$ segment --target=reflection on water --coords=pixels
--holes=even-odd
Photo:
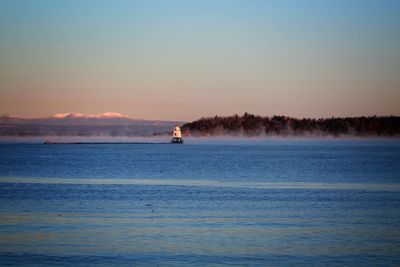
[[[149,263],[160,264],[166,261],[178,264],[188,264],[188,259],[195,260],[194,265],[211,264],[214,260],[222,264],[259,264],[263,261],[274,261],[278,264],[313,263],[324,261],[328,264],[337,263],[337,257],[345,257],[352,262],[362,265],[383,257],[386,263],[396,263],[400,254],[400,213],[397,206],[400,201],[400,192],[396,191],[303,189],[264,188],[154,185],[118,184],[81,184],[59,183],[52,184],[38,183],[27,184],[20,181],[16,183],[1,183],[2,203],[0,218],[0,250],[9,253],[2,256],[14,259],[25,253],[46,256],[46,262],[56,264],[55,256],[106,256],[111,258],[102,263],[116,264],[129,263]],[[69,258],[63,258],[62,263],[70,264]]]
[[[35,265],[39,266],[136,265],[261,265],[299,265],[398,266],[400,261],[400,214],[399,151],[384,145],[361,145],[356,142],[352,145],[346,144],[340,148],[322,145],[312,150],[302,144],[292,147],[287,144],[280,147],[276,144],[270,147],[247,146],[195,147],[186,146],[171,158],[185,166],[180,166],[186,176],[173,175],[176,169],[164,165],[165,150],[161,147],[152,152],[139,146],[136,152],[121,146],[105,148],[107,159],[128,157],[143,162],[145,166],[125,164],[103,166],[98,162],[107,162],[97,148],[76,146],[62,153],[48,151],[55,148],[36,145],[35,155],[7,144],[8,153],[3,152],[0,172],[0,265]],[[249,178],[245,176],[246,170],[235,170],[233,163],[242,164],[250,157],[254,159]],[[75,166],[73,171],[62,165],[48,165],[40,156],[48,156],[57,163],[61,158],[66,165]],[[194,177],[198,170],[197,160],[207,162],[199,177]],[[301,162],[310,168],[308,177],[295,172],[302,169]],[[211,164],[221,159],[221,154],[233,156],[223,164]],[[91,164],[93,165],[83,178],[76,174]],[[232,179],[225,173],[230,166],[235,174]],[[159,169],[166,170],[160,177],[152,174]],[[354,165],[335,169],[346,161]],[[178,154],[191,159],[186,162]],[[275,169],[281,161],[283,168]],[[102,170],[111,176],[105,178]],[[116,166],[125,168],[121,173]],[[373,165],[364,167],[365,161]],[[32,176],[24,175],[31,170]],[[276,158],[267,158],[273,153]],[[353,160],[355,153],[360,158]],[[313,151],[322,157],[312,155]],[[112,170],[119,175],[112,176]],[[203,177],[208,172],[210,177]]]

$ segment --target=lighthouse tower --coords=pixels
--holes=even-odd
[[[170,142],[175,143],[182,144],[183,142],[181,131],[180,127],[179,126],[175,126],[173,129],[173,132],[172,141]]]

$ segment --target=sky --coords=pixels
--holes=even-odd
[[[261,1],[253,0],[152,0],[134,1],[70,0],[66,1],[52,0],[0,0],[0,114],[24,117],[45,117],[57,113],[77,112],[85,114],[94,114],[106,112],[119,112],[135,118],[191,121],[205,116],[242,114],[246,112],[267,116],[280,115],[317,118],[337,116],[400,115],[400,1],[372,0],[292,0]]]

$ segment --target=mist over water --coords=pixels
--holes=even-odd
[[[360,144],[364,142],[367,143],[373,141],[384,143],[396,141],[400,141],[400,137],[389,137],[385,138],[381,137],[377,137],[333,136],[320,136],[316,135],[304,136],[279,136],[267,135],[251,136],[251,137],[243,135],[222,135],[213,137],[200,136],[184,136],[183,138],[186,144],[219,144],[234,145],[271,144],[269,145],[277,144],[281,145],[282,144],[294,142],[316,142],[341,143],[346,142],[359,141]],[[142,143],[169,143],[171,140],[171,135],[166,133],[166,134],[150,136],[128,136],[124,135],[118,136],[101,135],[93,136],[55,136],[51,135],[37,136],[0,136],[0,143],[44,143],[45,141],[49,141],[57,143]]]
[[[161,143],[170,142],[171,137],[166,135],[162,136],[117,136],[100,135],[96,136],[32,136],[24,137],[6,136],[0,137],[0,143],[43,143],[47,141],[58,143],[123,143],[127,142],[138,143]]]

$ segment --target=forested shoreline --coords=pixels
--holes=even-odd
[[[396,137],[400,136],[400,117],[394,116],[345,117],[341,118],[336,117],[320,119],[305,118],[301,119],[284,116],[261,117],[263,116],[246,113],[242,116],[236,115],[225,117],[218,116],[200,119],[183,125],[183,133],[187,136],[208,136],[229,135],[260,136],[264,135],[271,136],[336,136],[379,137]]]

